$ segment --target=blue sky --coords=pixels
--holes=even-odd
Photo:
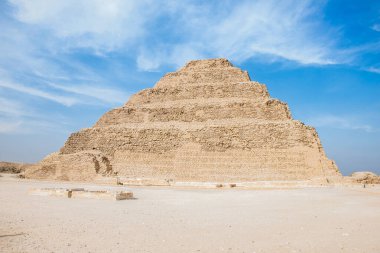
[[[344,175],[359,170],[380,171],[380,2],[360,0],[302,1],[295,0],[283,1],[268,0],[258,1],[206,1],[102,0],[11,0],[0,2],[0,160],[35,162],[61,147],[70,133],[94,124],[103,113],[126,102],[130,95],[144,88],[151,87],[164,73],[175,70],[189,60],[195,59],[221,57],[230,59],[235,65],[249,71],[251,78],[267,85],[271,95],[288,103],[295,118],[316,127],[328,156],[336,161]]]

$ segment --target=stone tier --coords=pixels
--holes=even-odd
[[[239,82],[235,83],[223,82],[216,85],[213,83],[199,83],[193,86],[189,86],[163,87],[157,87],[143,90],[132,96],[126,105],[139,105],[149,103],[160,103],[170,101],[197,99],[227,98],[248,98],[252,100],[266,100],[270,99],[266,86],[257,82],[253,82]]]
[[[283,149],[297,147],[307,147],[314,148],[321,152],[319,140],[315,129],[308,127],[301,123],[296,121],[271,122],[263,121],[249,121],[244,124],[237,120],[225,121],[224,125],[210,122],[207,126],[200,124],[193,126],[189,126],[189,124],[178,124],[175,122],[161,123],[154,125],[149,123],[141,124],[124,124],[120,125],[85,129],[71,135],[61,150],[61,154],[68,154],[88,150],[97,150],[112,156],[115,150],[129,150],[133,152],[163,153],[179,148],[188,142],[199,144],[204,151],[216,151],[223,152],[229,149],[246,150],[261,148]]]
[[[222,69],[229,68],[233,67],[232,63],[227,60],[228,59],[220,58],[215,58],[215,59],[195,60],[189,62],[182,68],[178,71],[208,71],[216,69]]]
[[[226,83],[230,83],[249,82],[251,81],[247,71],[243,71],[240,69],[235,67],[229,62],[225,59],[214,59],[210,60],[198,61],[193,61],[189,62],[186,66],[178,71],[165,74],[160,80],[156,83],[155,88],[173,87],[177,87],[198,86],[206,83],[216,85],[222,85]]]
[[[171,181],[210,182],[242,182],[284,180],[308,180],[314,178],[326,178],[336,176],[336,168],[334,164],[322,156],[314,148],[292,148],[280,149],[263,147],[246,150],[235,150],[229,149],[224,152],[212,151],[206,151],[198,144],[192,143],[188,143],[177,150],[160,153],[133,152],[129,150],[119,150],[115,152],[113,160],[113,168],[119,176],[127,178],[151,179]]]
[[[245,118],[272,120],[290,120],[291,116],[287,104],[280,101],[271,99],[266,101],[259,102],[246,99],[228,99],[198,100],[189,100],[175,101],[175,103],[165,102],[167,103],[159,103],[144,105],[138,107],[132,106],[126,106],[112,110],[103,115],[94,127],[100,127],[128,123],[159,122],[179,121],[184,122],[206,121],[220,119]]]

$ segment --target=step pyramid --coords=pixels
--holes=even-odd
[[[248,73],[234,66],[226,59],[192,60],[178,71],[166,74],[151,88],[143,90],[132,96],[127,103],[104,114],[93,127],[81,130],[71,135],[59,152],[49,155],[34,168],[27,173],[27,177],[69,180],[93,180],[97,177],[117,176],[129,180],[143,180],[175,182],[235,182],[309,180],[318,179],[327,180],[341,176],[336,164],[327,158],[315,129],[293,119],[287,104],[276,99],[271,98],[265,85],[250,80]]]

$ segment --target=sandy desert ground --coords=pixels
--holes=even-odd
[[[134,194],[137,199],[120,201],[89,199],[67,199],[56,197],[31,196],[27,193],[30,188],[39,187],[83,186],[93,189],[102,187],[85,184],[81,184],[17,180],[2,176],[0,180],[0,252],[248,252],[326,252],[355,252],[376,253],[380,252],[380,187],[365,188],[355,187],[317,188],[278,190],[200,189],[183,189],[148,187],[128,187]]]

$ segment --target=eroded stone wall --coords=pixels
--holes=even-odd
[[[112,110],[103,115],[93,127],[72,134],[58,153],[43,160],[41,170],[33,172],[37,175],[45,173],[50,177],[59,175],[71,179],[91,180],[99,175],[108,176],[116,175],[131,179],[143,179],[179,181],[218,182],[270,180],[297,180],[339,178],[340,174],[335,164],[326,157],[315,129],[293,119],[287,104],[270,97],[265,85],[250,80],[248,73],[235,67],[225,59],[190,61],[185,67],[176,72],[166,74],[153,88],[144,90],[134,95],[124,106]]]

